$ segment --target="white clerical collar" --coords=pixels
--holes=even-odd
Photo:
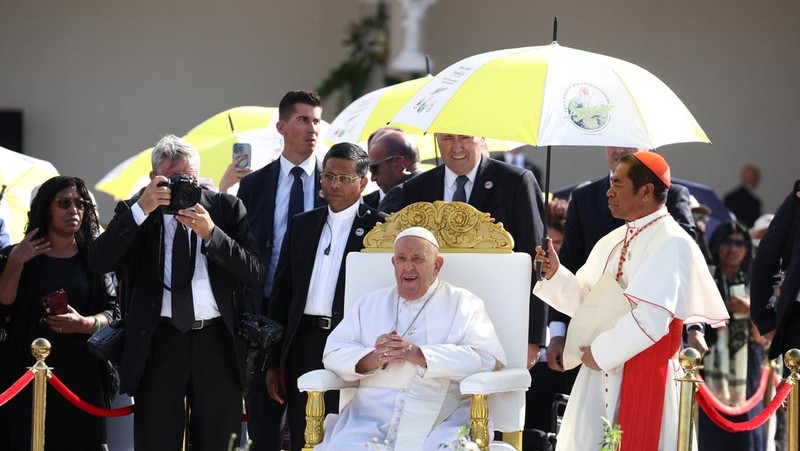
[[[665,206],[663,206],[654,212],[645,216],[629,222],[627,221],[625,222],[628,228],[632,228],[634,229],[642,227],[648,224],[654,220],[668,213],[668,212]]]
[[[445,186],[456,186],[456,179],[458,176],[450,169],[445,165]],[[476,177],[477,172],[480,165],[480,159],[477,164],[466,174],[468,180],[474,184]]]
[[[427,300],[434,295],[436,291],[440,287],[441,283],[437,277],[431,284],[424,294],[420,298],[416,299],[410,300],[398,295],[398,296],[403,303],[413,303],[419,301],[423,301],[423,302]]]
[[[349,207],[339,212],[333,212],[329,205],[328,208],[329,218],[335,222],[343,221],[353,219],[357,214],[360,203],[359,200]]]
[[[301,167],[306,174],[310,177],[313,173],[315,169],[316,165],[316,157],[313,152],[309,157],[298,165],[296,165],[290,161],[281,154],[279,158],[280,162],[280,173],[281,177],[288,177],[292,168],[296,166]]]

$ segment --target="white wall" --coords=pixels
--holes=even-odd
[[[52,161],[62,173],[80,176],[93,184],[125,157],[149,146],[167,132],[182,134],[205,118],[228,107],[247,104],[274,105],[288,89],[314,88],[345,55],[342,45],[348,23],[370,8],[358,0],[245,1],[72,0],[57,2],[0,0],[0,108],[24,109],[26,153]],[[760,165],[765,176],[759,191],[768,210],[776,208],[798,175],[799,157],[794,144],[799,96],[800,64],[795,48],[800,42],[800,4],[795,0],[748,1],[740,0],[612,0],[593,2],[570,0],[440,0],[430,8],[424,28],[425,46],[438,69],[471,54],[506,47],[548,44],[551,40],[553,15],[559,15],[559,44],[614,56],[634,62],[659,76],[682,98],[715,144],[711,147],[694,144],[668,146],[663,149],[676,176],[709,184],[721,194],[736,185],[740,166],[751,161]],[[598,176],[604,165],[600,149],[554,148],[553,186],[561,186]],[[99,195],[102,220],[109,221],[113,204],[108,196]],[[332,120],[336,112],[328,107],[323,118]],[[543,164],[543,151],[533,157]]]

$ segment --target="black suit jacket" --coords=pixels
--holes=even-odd
[[[162,306],[164,253],[163,244],[163,215],[153,211],[141,225],[136,224],[130,207],[136,198],[117,204],[114,217],[105,231],[92,243],[89,253],[90,264],[98,273],[119,270],[121,287],[126,304],[126,324],[125,349],[121,372],[120,392],[134,393],[139,385],[147,360]],[[246,219],[246,211],[242,203],[234,196],[203,190],[199,204],[208,210],[215,227],[211,240],[199,249],[206,257],[212,291],[229,336],[230,352],[237,358],[237,370],[244,388],[245,344],[235,333],[240,311],[241,284],[257,286],[262,282],[264,269],[256,254],[254,241]]]
[[[761,216],[762,208],[761,200],[757,197],[749,190],[742,185],[736,189],[728,193],[724,198],[724,203],[734,214],[741,223],[748,227],[752,227],[755,221]]]
[[[241,181],[237,195],[242,201],[248,212],[247,218],[257,246],[257,251],[265,267],[265,273],[269,273],[266,269],[270,263],[274,246],[274,225],[275,209],[278,181],[280,173],[280,159],[276,159],[264,167],[244,177]],[[245,305],[247,311],[255,313],[264,312],[266,306],[262,306],[263,292],[263,285],[247,290]],[[318,161],[313,175],[315,193],[319,193],[321,188],[320,174],[322,170],[322,164]],[[328,204],[322,197],[314,195],[314,209]]]
[[[402,201],[402,187],[404,183],[423,173],[424,171],[419,169],[410,173],[404,178],[403,182],[399,184],[388,192],[381,201],[378,207],[379,210],[387,214],[393,213],[403,208]]]
[[[541,241],[543,234],[542,218],[543,212],[543,198],[537,182],[532,172],[489,158],[482,158],[480,162],[468,203],[480,211],[488,213],[508,231],[515,240],[515,252],[525,252],[534,257],[536,247]],[[402,207],[419,201],[432,202],[444,199],[444,187],[445,167],[441,165],[422,174],[404,183],[401,189]],[[545,341],[546,325],[546,309],[542,301],[531,294],[529,325],[529,343],[543,345]]]
[[[380,188],[368,194],[363,196],[363,203],[372,208],[376,208],[377,209],[380,202]]]
[[[308,295],[318,245],[328,217],[328,207],[322,207],[295,216],[290,222],[281,250],[268,312],[270,318],[285,326],[284,332],[280,346],[281,350],[280,356],[270,355],[268,363],[270,367],[283,366],[289,354],[302,317]],[[348,236],[339,273],[332,306],[332,326],[335,327],[342,320],[344,307],[344,289],[347,253],[363,250],[363,237],[373,228],[377,222],[385,220],[386,215],[361,203]],[[321,361],[321,350],[303,350],[303,352],[318,352]]]
[[[794,189],[779,207],[766,233],[759,244],[751,272],[751,317],[762,334],[775,330],[775,336],[769,354],[770,358],[775,358],[792,347],[799,347],[800,343],[784,343],[783,337],[787,329],[800,327],[800,324],[790,324],[786,321],[788,309],[791,303],[795,302],[800,288],[800,199],[796,193],[800,193],[800,179],[795,184]],[[774,306],[770,306],[769,302],[773,293],[774,277],[782,267],[785,271],[785,278]],[[788,262],[781,265],[782,259]]]

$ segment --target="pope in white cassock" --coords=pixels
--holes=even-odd
[[[325,440],[315,449],[328,450],[347,450],[360,449],[375,441],[389,449],[404,450],[435,450],[442,444],[458,439],[460,430],[469,425],[469,398],[459,392],[459,381],[468,375],[500,368],[504,365],[505,355],[482,300],[465,289],[457,288],[437,278],[444,261],[438,254],[438,244],[432,233],[422,227],[411,227],[397,235],[393,259],[397,285],[370,292],[359,299],[329,336],[323,355],[323,365],[347,381],[360,380],[353,398],[339,415],[329,415],[325,422]]]
[[[550,305],[572,317],[565,347],[565,368],[569,351],[573,356],[574,364],[583,363],[571,394],[557,439],[557,451],[596,451],[603,440],[601,416],[619,424],[622,431],[622,451],[675,450],[677,445],[678,389],[675,379],[682,371],[675,356],[680,347],[683,322],[719,325],[728,318],[727,311],[696,243],[669,215],[665,206],[667,192],[671,181],[669,167],[662,156],[649,152],[638,152],[622,158],[613,175],[611,187],[607,193],[609,208],[614,217],[623,219],[627,222],[598,241],[583,267],[575,274],[560,266],[557,255],[549,242],[547,255],[539,246],[536,259],[543,261],[542,271],[546,281],[537,283],[534,293]]]

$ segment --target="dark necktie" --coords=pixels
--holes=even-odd
[[[465,186],[468,180],[468,177],[464,175],[459,175],[456,179],[456,189],[452,199],[454,201],[462,202],[466,203],[467,201]]]
[[[301,167],[295,166],[290,171],[294,178],[290,192],[287,223],[297,214],[303,212],[304,202],[303,182],[301,177],[303,170]]]
[[[171,278],[172,298],[172,321],[174,326],[182,332],[187,332],[195,319],[191,284],[194,262],[191,261],[189,238],[186,227],[178,222],[173,242],[172,253],[172,274]]]

